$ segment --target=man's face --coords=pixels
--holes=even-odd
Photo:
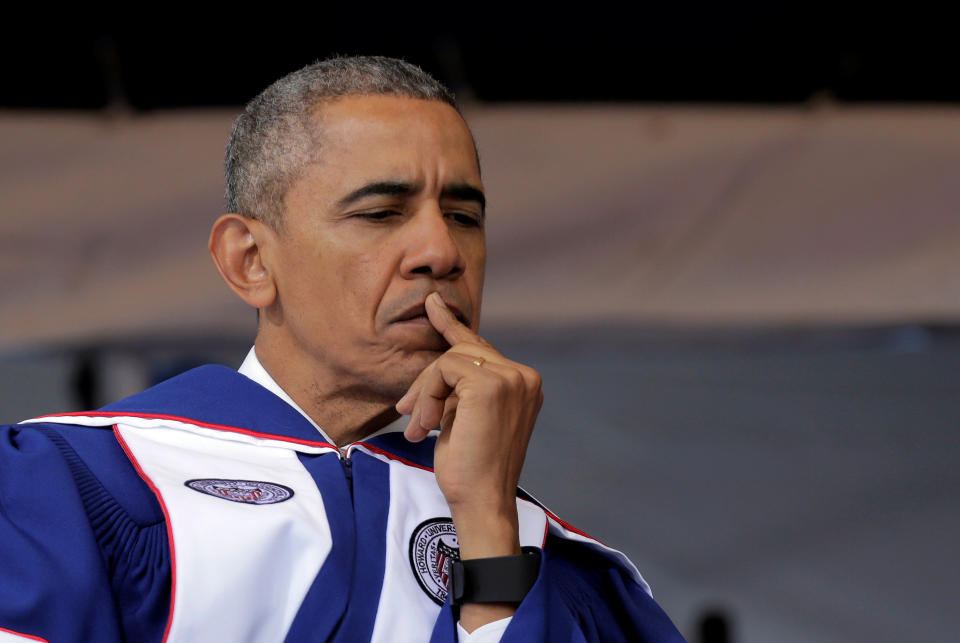
[[[320,157],[286,193],[284,223],[268,258],[278,291],[278,307],[284,334],[295,351],[304,353],[319,379],[333,376],[339,386],[358,395],[396,398],[403,394],[418,373],[449,347],[428,322],[423,307],[426,296],[436,290],[467,326],[478,327],[485,256],[482,185],[472,138],[459,114],[446,103],[389,96],[349,96],[324,105],[315,117],[320,131]]]

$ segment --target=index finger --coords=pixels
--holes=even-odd
[[[429,321],[451,346],[463,342],[490,346],[484,339],[457,319],[437,292],[433,292],[425,299],[425,308]]]

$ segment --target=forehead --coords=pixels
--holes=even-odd
[[[348,192],[355,183],[383,179],[404,180],[421,184],[428,188],[454,182],[474,184],[480,188],[480,174],[473,139],[463,119],[453,107],[441,101],[377,95],[373,96],[348,96],[322,105],[314,114],[314,123],[320,147],[315,164],[309,167],[304,178],[315,181],[321,177],[325,188]]]

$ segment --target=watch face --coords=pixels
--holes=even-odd
[[[459,545],[452,519],[439,517],[425,520],[415,528],[411,536],[409,554],[412,571],[422,589],[437,605],[443,605],[447,598],[451,564],[455,560],[459,560]]]

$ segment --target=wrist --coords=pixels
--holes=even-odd
[[[519,539],[519,527],[516,506],[514,503],[511,511],[451,511],[457,535],[461,559],[488,558],[520,554],[521,550]]]

